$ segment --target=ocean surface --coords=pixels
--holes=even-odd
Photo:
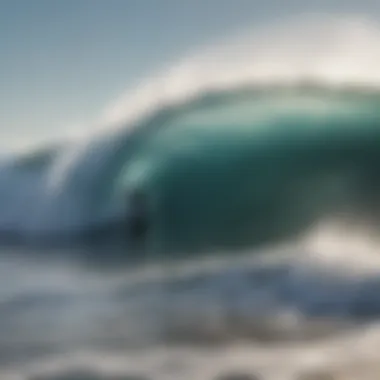
[[[184,59],[167,71],[144,83],[105,114],[104,119],[76,140],[61,138],[44,146],[1,156],[0,168],[0,380],[83,379],[214,379],[229,373],[257,374],[262,379],[295,379],[305,371],[331,371],[345,379],[377,379],[380,338],[380,262],[378,237],[380,206],[380,26],[364,17],[312,16],[233,38]],[[148,210],[149,230],[142,245],[136,248],[126,233],[126,216],[129,210],[128,195],[136,190],[145,196]]]

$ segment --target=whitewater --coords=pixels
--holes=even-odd
[[[379,353],[380,267],[378,234],[380,195],[380,72],[380,25],[366,16],[304,16],[260,30],[246,31],[190,54],[169,69],[150,78],[104,111],[98,123],[81,128],[73,135],[56,136],[50,141],[30,141],[28,146],[5,152],[0,161],[0,378],[5,380],[131,378],[168,379],[213,379],[230,372],[258,373],[264,379],[295,379],[303,372],[328,371],[343,379],[377,379]],[[135,190],[143,192],[148,200],[151,228],[144,251],[134,252],[125,234],[125,216],[129,206],[126,195]]]

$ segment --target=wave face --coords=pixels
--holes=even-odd
[[[139,189],[147,196],[152,228],[151,240],[157,247],[190,251],[217,248],[243,247],[295,238],[325,218],[337,218],[374,224],[378,217],[380,178],[380,112],[378,107],[380,95],[368,68],[363,74],[364,46],[370,50],[372,41],[380,34],[374,26],[351,21],[329,23],[325,21],[308,25],[309,37],[299,33],[305,23],[291,29],[286,35],[277,30],[278,44],[272,35],[255,39],[256,53],[260,54],[253,65],[252,54],[245,60],[245,70],[240,56],[236,67],[229,61],[211,77],[200,70],[198,63],[210,64],[211,60],[201,60],[179,65],[166,77],[140,89],[132,102],[127,98],[127,117],[119,117],[120,106],[113,111],[113,125],[79,143],[71,143],[58,148],[53,147],[27,156],[9,158],[1,162],[0,177],[0,230],[3,234],[30,242],[54,239],[73,239],[102,233],[108,240],[123,239],[122,227],[128,202],[126,195],[132,189]],[[360,41],[361,51],[350,57],[348,41]],[[295,41],[301,34],[303,43],[298,45],[301,52],[294,51]],[[252,52],[249,46],[240,41],[239,50]],[[320,47],[312,64],[312,46]],[[338,58],[331,48],[339,45],[341,49]],[[368,61],[373,60],[377,52],[372,49]],[[315,38],[323,27],[324,32],[316,43]],[[262,50],[266,40],[269,49]],[[349,56],[350,67],[344,65]]]

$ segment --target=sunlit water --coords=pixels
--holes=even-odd
[[[141,264],[130,269],[121,265],[91,265],[85,260],[75,259],[62,252],[50,258],[31,252],[3,252],[1,261],[0,314],[0,357],[1,379],[61,379],[64,373],[67,379],[91,379],[138,375],[151,379],[213,379],[222,374],[237,372],[261,375],[263,379],[293,379],[299,373],[311,370],[331,368],[333,372],[361,373],[362,378],[375,379],[380,341],[380,328],[376,327],[380,312],[380,267],[375,254],[369,249],[371,242],[359,236],[350,238],[347,242],[332,239],[338,233],[329,226],[330,236],[324,230],[301,242],[260,252],[244,252],[225,255],[212,255],[203,259]],[[341,260],[349,246],[352,253],[357,249],[358,255],[350,260]],[[365,377],[364,370],[374,377]]]
[[[330,18],[261,31],[257,37],[237,40],[236,50],[227,43],[179,64],[168,73],[140,87],[133,97],[128,96],[108,112],[102,125],[83,131],[83,140],[2,161],[0,169],[0,237],[28,246],[64,237],[68,241],[90,232],[91,237],[104,232],[116,246],[112,229],[125,215],[125,193],[135,187],[154,197],[157,242],[168,242],[171,255],[162,256],[153,244],[145,263],[130,264],[129,249],[121,250],[127,259],[122,263],[113,261],[121,255],[108,248],[75,252],[71,249],[0,249],[0,380],[8,380],[129,378],[134,375],[154,380],[208,380],[230,372],[257,374],[264,379],[292,379],[303,371],[323,369],[342,374],[342,379],[377,379],[380,338],[380,268],[378,236],[380,175],[379,53],[380,26],[357,17],[337,20]],[[178,259],[177,246],[193,252],[186,258]],[[339,215],[345,221],[341,224],[322,219]],[[241,248],[266,243],[266,250]],[[227,247],[228,253],[209,247]]]

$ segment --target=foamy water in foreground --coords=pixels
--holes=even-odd
[[[351,236],[351,240],[333,239],[330,225],[330,235],[320,232],[298,244],[273,249],[262,254],[249,252],[178,263],[153,264],[129,270],[111,268],[104,270],[86,267],[78,261],[61,260],[40,260],[34,255],[2,255],[1,264],[0,311],[0,356],[1,380],[58,379],[97,379],[139,375],[149,379],[213,379],[228,372],[260,374],[263,379],[292,379],[304,372],[331,369],[332,373],[342,373],[342,379],[377,379],[380,342],[380,291],[379,268],[374,252],[359,247],[370,247],[370,240]],[[349,246],[354,254],[354,240],[359,250],[350,260],[344,261],[342,251]],[[316,249],[323,246],[325,255]]]

